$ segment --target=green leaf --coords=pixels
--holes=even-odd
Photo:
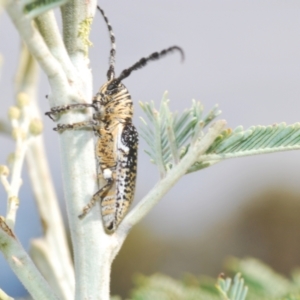
[[[34,18],[41,14],[42,14],[49,10],[60,6],[65,4],[69,1],[67,0],[22,0],[21,2],[23,9],[24,13],[26,13],[27,17],[30,18]]]
[[[161,102],[159,110],[155,108],[153,101],[144,103],[140,102],[140,105],[149,120],[149,123],[142,119],[141,136],[144,138],[150,149],[147,152],[158,167],[162,176],[173,166],[179,162],[189,148],[191,143],[194,143],[202,134],[202,129],[210,123],[220,112],[216,106],[209,112],[207,116],[203,116],[203,106],[200,102],[192,101],[191,109],[187,109],[180,115],[171,112],[169,108],[169,102],[167,93],[165,93]],[[211,164],[207,163],[197,163],[197,169],[205,167]]]
[[[215,141],[202,158],[205,160],[219,160],[229,158],[266,153],[300,149],[300,123],[296,123],[292,125],[287,125],[283,123],[267,126],[253,126],[246,130],[241,131],[241,127],[228,134],[224,134],[220,139]]]
[[[149,119],[149,123],[143,121],[142,134],[150,148],[147,152],[149,153],[154,163],[158,166],[162,177],[173,166],[177,164],[186,154],[189,148],[204,135],[204,129],[221,113],[216,105],[206,116],[202,113],[204,109],[202,104],[193,100],[191,108],[187,109],[180,115],[172,113],[169,109],[169,101],[165,92],[159,110],[155,108],[153,101],[149,103],[139,103]],[[194,165],[190,167],[187,173],[194,172],[214,164],[224,159],[260,154],[283,151],[300,149],[300,122],[289,126],[285,123],[271,125],[267,126],[256,125],[244,130],[242,126],[239,126],[233,130],[229,129],[224,130],[204,154],[200,156],[198,161]]]

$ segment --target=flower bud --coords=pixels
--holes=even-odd
[[[18,92],[17,99],[17,103],[18,107],[22,109],[22,108],[30,103],[30,99],[28,95],[29,94],[23,93],[25,92],[20,92],[19,94]]]
[[[9,174],[9,168],[8,167],[4,165],[0,165],[0,175],[8,176]]]
[[[8,115],[9,119],[17,119],[17,121],[20,117],[21,113],[20,109],[16,106],[11,106],[8,111]]]
[[[41,134],[41,133],[43,130],[43,124],[41,120],[39,119],[32,119],[29,125],[29,132],[33,135],[35,136]]]

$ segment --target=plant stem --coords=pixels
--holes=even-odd
[[[61,299],[69,299],[70,295],[74,294],[75,287],[74,276],[74,272],[68,246],[63,223],[49,170],[42,137],[39,136],[32,139],[28,146],[26,157],[29,175],[37,206],[40,216],[45,235],[43,238],[35,239],[31,244],[31,256],[47,280],[55,290]],[[36,101],[36,93],[38,81],[38,67],[36,62],[28,51],[27,47],[23,45],[18,70],[15,79],[15,84],[16,94],[25,93],[30,100],[27,110],[27,118],[34,119],[41,119],[40,113]]]
[[[50,288],[48,284],[37,269],[28,255],[24,249],[18,241],[11,230],[1,217],[0,219],[0,249],[11,268],[18,277],[25,287],[29,292],[33,298],[37,300],[56,300],[58,299]]]

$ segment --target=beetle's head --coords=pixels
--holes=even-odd
[[[127,91],[126,87],[120,82],[116,79],[112,79],[112,80],[106,82],[100,89],[98,95],[100,96],[99,99],[99,100],[103,106],[104,105],[114,100],[116,96],[124,91],[128,92]]]

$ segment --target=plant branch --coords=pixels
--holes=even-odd
[[[77,68],[84,62],[84,63],[88,62],[88,48],[91,44],[88,39],[89,32],[92,19],[95,13],[97,2],[94,0],[88,2],[79,0],[73,0],[68,2],[68,3],[61,7],[62,12],[63,28],[63,39],[70,57],[73,63]]]
[[[17,210],[19,206],[19,202],[18,195],[20,187],[22,184],[21,174],[25,155],[30,139],[29,126],[29,121],[27,113],[27,109],[25,105],[21,110],[17,107],[11,107],[9,111],[9,115],[13,129],[12,134],[16,141],[16,145],[15,150],[12,161],[12,167],[10,183],[2,180],[7,192],[7,206],[6,221],[9,227],[13,230],[15,223]]]
[[[52,55],[39,32],[33,25],[33,22],[25,16],[22,12],[21,4],[17,2],[10,0],[7,5],[6,9],[9,15],[17,29],[20,35],[26,44],[28,48],[31,53],[35,58],[48,77],[51,85],[56,91],[56,106],[62,103],[64,99],[73,94],[70,89],[69,84],[66,77],[64,72],[61,66],[58,62]]]
[[[14,272],[34,299],[56,300],[58,299],[53,293],[48,284],[37,269],[31,260],[26,252],[16,238],[11,230],[1,217],[0,220],[0,249],[8,263]]]
[[[271,153],[278,152],[295,150],[299,150],[300,148],[300,144],[296,144],[298,145],[290,146],[283,146],[271,148],[260,149],[252,150],[248,150],[235,153],[214,154],[201,155],[200,158],[201,161],[213,161],[217,162],[226,159],[242,157],[247,156],[251,156],[255,155]]]
[[[109,293],[110,271],[112,259],[112,250],[116,248],[117,242],[114,237],[105,233],[100,216],[99,206],[95,207],[82,221],[78,217],[84,206],[89,202],[97,188],[97,170],[92,131],[78,131],[65,131],[59,135],[62,160],[62,173],[67,210],[74,253],[76,284],[75,299],[89,299],[92,295],[94,299],[109,300]],[[48,76],[53,94],[49,97],[51,106],[69,104],[71,100],[90,101],[92,97],[92,78],[87,57],[88,37],[91,21],[95,11],[96,1],[71,1],[62,8],[62,12],[64,39],[67,51],[80,79],[74,83],[68,81],[64,69],[53,55],[52,40],[47,42],[51,50],[49,50],[40,33],[23,14],[19,5],[11,1],[7,7],[8,12],[29,49]],[[89,116],[80,112],[69,112],[61,115],[60,122],[65,123],[76,123]],[[42,256],[45,248],[43,243],[35,243],[35,252]],[[49,37],[50,33],[44,33],[41,25],[41,31],[44,35]],[[77,98],[78,91],[82,92]],[[48,299],[41,296],[40,299]]]
[[[74,280],[74,272],[68,246],[63,223],[52,181],[47,161],[42,137],[38,136],[29,144],[26,154],[29,175],[36,202],[39,212],[44,231],[45,237],[32,241],[31,248],[32,257],[48,282],[53,286],[61,299],[69,299],[70,295],[74,294],[75,285]],[[41,119],[40,113],[36,101],[36,92],[38,80],[38,70],[36,62],[30,54],[26,46],[23,45],[20,60],[15,82],[15,88],[17,93],[26,93],[30,99],[29,108],[31,120]],[[42,251],[44,260],[40,260],[41,254]]]
[[[111,248],[113,248],[115,243],[105,232],[101,221],[99,206],[96,206],[82,221],[78,217],[83,208],[91,199],[97,188],[97,170],[94,145],[93,140],[94,135],[92,131],[65,131],[59,135],[62,159],[62,172],[64,187],[64,191],[74,254],[76,290],[75,295],[75,299],[89,299],[93,294],[93,299],[109,300],[109,289],[111,260]],[[82,79],[83,85],[81,88],[84,95],[84,99],[92,99],[92,79],[87,56],[87,39],[83,39],[83,31],[87,35],[90,25],[91,19],[95,12],[96,4],[94,0],[89,2],[79,1],[71,1],[62,7],[62,11],[64,42],[71,60]],[[86,118],[91,116],[70,112],[62,116],[62,123],[74,123],[82,120],[82,115]]]
[[[29,50],[32,54],[37,60],[45,72],[50,78],[54,78],[57,76],[63,78],[62,71],[60,66],[54,57],[50,53],[48,48],[40,34],[34,27],[32,22],[28,19],[24,15],[21,10],[21,6],[16,4],[17,3],[13,1],[9,1],[6,7],[8,13],[21,36],[27,45]]]
[[[74,67],[67,52],[60,33],[53,11],[51,10],[41,15],[36,18],[36,23],[42,36],[53,56],[58,60],[67,76],[68,80],[71,84],[80,80],[77,75],[76,69]]]

